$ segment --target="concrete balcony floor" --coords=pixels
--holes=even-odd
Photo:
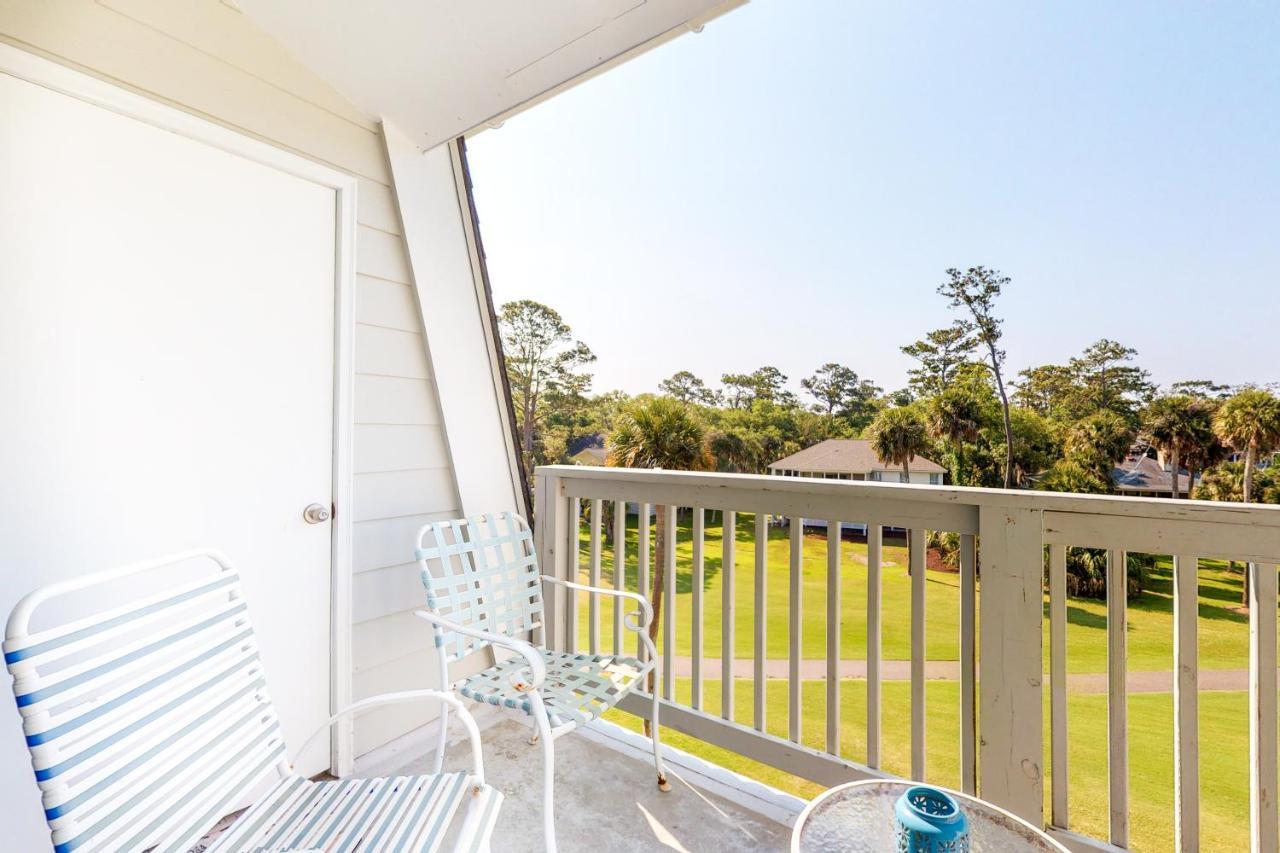
[[[555,801],[557,844],[562,853],[674,850],[688,853],[787,850],[791,836],[787,821],[793,820],[803,801],[714,767],[688,755],[665,747],[671,791],[659,792],[651,755],[641,750],[648,741],[612,725],[596,723],[593,728],[568,734],[555,741]],[[503,714],[482,731],[486,778],[506,796],[493,837],[493,853],[522,853],[543,849],[543,759],[541,746],[528,744],[530,730],[522,717]],[[407,743],[391,749],[383,748],[372,763],[361,762],[360,775],[420,774],[431,770],[431,755]],[[451,728],[451,744],[446,754],[445,769],[468,769],[470,748]]]

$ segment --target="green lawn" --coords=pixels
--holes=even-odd
[[[1200,656],[1203,669],[1248,668],[1248,618],[1232,610],[1239,602],[1241,575],[1220,562],[1204,561],[1200,573]],[[1165,559],[1149,577],[1148,587],[1140,599],[1129,604],[1129,670],[1170,670],[1172,657],[1172,607],[1170,567]],[[906,551],[899,540],[885,545],[882,575],[883,658],[909,660],[909,579],[906,575]],[[843,541],[842,548],[841,614],[841,655],[847,659],[865,658],[866,637],[866,544]],[[805,536],[802,565],[803,656],[817,660],[825,657],[826,541],[823,535]],[[927,572],[926,613],[927,657],[932,660],[956,660],[958,653],[958,576],[950,572]],[[1068,669],[1073,672],[1104,672],[1106,667],[1105,602],[1072,598],[1068,604]],[[769,534],[767,585],[767,648],[769,658],[786,659],[788,652],[788,531],[772,527]],[[753,655],[754,605],[754,545],[753,517],[740,514],[735,540],[735,655],[748,659]],[[721,570],[722,532],[718,513],[709,512],[705,534],[704,605],[704,655],[719,658],[721,649],[723,575]],[[681,517],[677,539],[676,654],[691,655],[692,593],[692,550],[690,522],[687,514]],[[636,518],[627,519],[626,588],[636,589]],[[612,601],[601,600],[601,638],[605,649],[612,649]],[[602,543],[602,583],[613,585],[613,550]],[[589,541],[586,523],[580,527],[582,580],[587,581]],[[580,648],[588,645],[586,597],[580,599]]]
[[[1201,694],[1201,831],[1206,850],[1240,850],[1248,848],[1248,733],[1247,692],[1207,692]],[[1141,852],[1173,849],[1173,766],[1171,694],[1134,694],[1129,700],[1131,773],[1130,786],[1131,847]],[[1106,696],[1084,695],[1069,698],[1069,806],[1072,829],[1101,839],[1107,836]],[[958,689],[954,683],[929,682],[927,689],[927,719],[934,746],[927,748],[927,780],[956,788],[960,777],[955,746],[959,724]],[[807,799],[822,791],[820,786],[664,728],[665,742]],[[910,770],[909,685],[903,681],[884,684],[882,750],[885,770],[905,776]],[[856,762],[865,759],[865,681],[845,680],[841,692],[841,752]],[[825,695],[823,682],[805,682],[802,694],[804,743],[821,749],[825,743]],[[787,731],[787,684],[773,679],[767,686],[767,731],[784,738]],[[752,682],[742,679],[735,684],[735,715],[738,721],[750,725]],[[720,713],[720,683],[706,682],[706,712]],[[638,718],[615,710],[607,718],[636,730]],[[676,698],[689,701],[689,680],[679,679]],[[1045,808],[1048,815],[1050,769],[1046,768]],[[1045,742],[1050,738],[1046,719]]]

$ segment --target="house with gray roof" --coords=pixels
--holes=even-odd
[[[1145,455],[1132,455],[1113,468],[1113,482],[1117,494],[1131,496],[1173,498],[1172,472],[1170,467],[1166,461]],[[1191,489],[1189,472],[1180,468],[1178,498],[1187,498]]]
[[[883,460],[874,452],[870,441],[861,439],[828,439],[768,465],[770,473],[781,476],[798,476],[841,480],[899,482],[938,485],[943,483],[946,468],[920,455],[908,463],[909,479],[904,474],[901,466]]]

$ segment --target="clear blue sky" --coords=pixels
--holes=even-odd
[[[594,390],[646,391],[677,370],[690,369],[707,380],[773,363],[797,382],[824,361],[841,361],[889,390],[903,386],[910,362],[898,349],[951,319],[936,287],[948,266],[988,265],[1014,278],[1001,301],[1010,369],[1065,360],[1100,336],[1138,348],[1140,361],[1160,384],[1191,378],[1263,383],[1280,379],[1280,3],[1200,2],[947,3],[755,0],[742,8],[474,138],[468,147],[496,301],[530,298],[555,306],[599,357]]]

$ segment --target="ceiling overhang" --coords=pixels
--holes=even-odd
[[[705,22],[745,2],[741,0],[490,0],[479,2],[437,0],[236,0],[236,5],[281,44],[372,118],[392,120],[424,149],[499,121],[510,115],[683,32],[700,29]]]

